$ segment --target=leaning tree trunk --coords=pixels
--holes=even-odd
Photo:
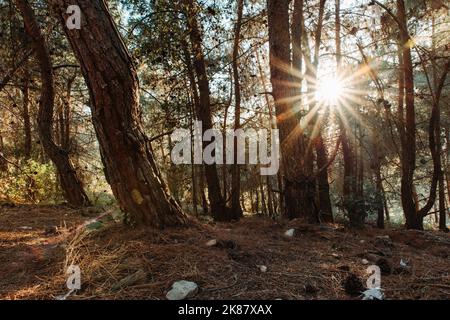
[[[61,149],[54,143],[52,130],[53,126],[54,93],[53,78],[53,70],[45,38],[42,34],[30,4],[24,0],[16,0],[16,4],[20,11],[24,21],[26,31],[32,41],[41,71],[42,87],[42,91],[38,116],[38,129],[43,148],[48,156],[56,166],[60,179],[61,186],[69,204],[75,206],[83,206],[91,204],[85,192],[67,153]]]
[[[171,195],[162,179],[153,157],[151,146],[143,131],[139,101],[139,88],[137,74],[127,50],[109,12],[105,2],[101,0],[50,0],[54,11],[60,18],[69,41],[81,66],[90,93],[93,124],[96,132],[107,179],[120,206],[129,216],[132,223],[161,228],[167,226],[184,224],[187,218]],[[82,25],[80,30],[69,30],[64,27],[67,17],[66,10],[69,5],[78,5],[82,12]]]

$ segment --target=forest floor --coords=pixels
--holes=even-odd
[[[65,269],[71,264],[80,265],[82,288],[66,299],[164,299],[173,282],[180,280],[195,281],[199,286],[199,292],[193,299],[361,299],[347,295],[342,283],[351,275],[356,275],[365,286],[368,276],[366,272],[368,265],[379,264],[383,272],[381,283],[386,299],[450,299],[450,235],[432,231],[380,230],[369,227],[360,231],[352,231],[336,224],[317,226],[304,224],[299,221],[277,222],[261,217],[249,217],[235,223],[199,223],[189,228],[171,228],[161,231],[149,231],[131,228],[115,222],[106,215],[101,218],[102,223],[94,224],[95,228],[86,228],[86,221],[100,214],[87,211],[82,212],[61,206],[0,205],[0,299],[54,299],[67,293]],[[297,230],[292,238],[283,234],[290,228]],[[212,239],[218,240],[214,247],[205,244]],[[268,267],[266,273],[261,270],[261,265]],[[399,266],[402,259],[406,266]]]

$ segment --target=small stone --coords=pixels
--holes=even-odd
[[[268,268],[266,266],[262,265],[260,267],[260,271],[264,273],[267,272]]]
[[[288,230],[283,234],[288,237],[293,237],[295,233],[295,229],[290,229]]]
[[[171,290],[166,294],[166,298],[169,300],[179,300],[188,299],[194,297],[198,292],[198,286],[196,283],[184,280],[180,281],[178,281],[173,284]]]
[[[332,252],[332,256],[337,259],[341,259],[341,256],[339,254],[333,253]]]
[[[372,288],[367,290],[362,293],[363,297],[362,301],[363,300],[382,300],[384,299],[384,295],[382,289],[380,288]]]
[[[404,259],[401,259],[400,264],[400,266],[405,268],[408,267],[407,263],[402,260]]]
[[[370,263],[369,262],[367,259],[362,259],[362,264],[366,265]]]
[[[213,239],[209,241],[205,244],[207,245],[205,246],[212,247],[217,245],[217,240],[215,239]]]
[[[363,244],[365,243],[365,240],[360,240],[360,243]]]

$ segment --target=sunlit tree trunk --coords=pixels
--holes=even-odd
[[[302,142],[302,134],[298,118],[293,110],[293,91],[289,84],[293,82],[289,72],[291,64],[291,44],[289,18],[289,0],[267,0],[268,21],[269,31],[270,65],[272,92],[275,102],[277,125],[280,132],[281,155],[284,184],[283,194],[285,201],[285,216],[290,219],[298,217],[304,217],[310,222],[318,222],[318,215],[314,198],[315,192],[314,179],[305,173],[305,151]]]
[[[315,44],[313,56],[311,60],[310,54],[305,54],[306,64],[306,75],[308,90],[309,110],[312,115],[311,119],[308,124],[311,136],[310,138],[311,142],[306,149],[305,163],[309,166],[309,170],[312,176],[314,156],[313,153],[315,150],[316,156],[317,169],[327,167],[328,163],[328,159],[326,147],[323,138],[322,126],[323,116],[319,116],[316,104],[313,97],[317,88],[317,72],[319,64],[319,55],[321,43],[326,0],[319,0],[319,13],[316,30],[314,36]],[[318,194],[317,194],[319,214],[319,219],[323,221],[329,222],[333,221],[331,202],[329,193],[328,170],[320,170],[317,174],[317,186]]]
[[[413,180],[416,161],[416,145],[414,95],[414,86],[413,69],[410,45],[410,39],[407,30],[407,22],[405,5],[403,0],[397,0],[397,7],[400,33],[401,51],[403,62],[402,68],[398,71],[403,74],[398,77],[404,80],[406,118],[405,125],[404,140],[402,144],[402,165],[401,194],[402,204],[406,220],[406,225],[408,229],[423,229],[423,220],[418,215],[416,209],[416,204],[413,195]],[[403,97],[403,87],[399,87],[400,92],[399,96]],[[401,107],[398,112],[402,112]],[[403,121],[403,113],[401,115]]]
[[[6,156],[4,153],[4,141],[1,129],[0,130],[0,171],[4,172],[8,170],[8,163],[5,157]],[[0,123],[1,125],[1,121]]]
[[[120,206],[129,216],[132,223],[160,228],[173,225],[185,224],[187,219],[169,192],[154,161],[151,145],[143,131],[139,101],[139,86],[136,71],[105,2],[100,0],[51,0],[52,9],[60,18],[69,41],[79,62],[90,93],[93,124],[96,132],[107,179]],[[64,26],[67,18],[66,10],[69,5],[78,5],[82,12],[82,26],[80,30],[69,30]]]

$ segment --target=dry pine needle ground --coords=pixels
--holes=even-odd
[[[1,206],[0,214],[0,299],[53,299],[67,292],[65,269],[72,264],[80,265],[83,288],[67,299],[164,299],[173,282],[184,279],[196,282],[201,289],[195,299],[356,299],[347,295],[341,283],[351,274],[355,274],[365,283],[368,276],[363,258],[374,264],[379,257],[387,262],[390,273],[382,276],[382,285],[387,299],[450,299],[450,237],[444,233],[369,229],[357,232],[348,230],[338,225],[314,226],[303,224],[299,221],[277,222],[264,218],[252,217],[233,224],[198,224],[190,228],[167,229],[162,231],[153,231],[134,229],[110,221],[100,230],[87,232],[83,225],[89,218],[74,210],[59,206]],[[284,231],[293,227],[297,230],[293,238],[284,237]],[[409,265],[408,272],[398,271],[401,259]],[[206,244],[210,239],[218,239],[218,245],[209,248]],[[266,273],[260,270],[261,265],[268,267]]]

